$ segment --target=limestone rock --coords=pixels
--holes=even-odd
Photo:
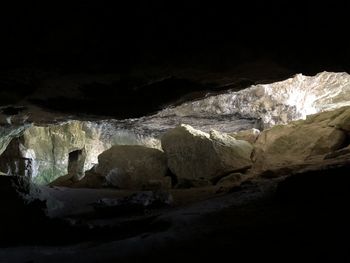
[[[165,177],[167,172],[167,167],[165,154],[160,150],[149,148],[143,146],[129,145],[116,145],[99,155],[98,160],[98,164],[95,169],[95,173],[102,175],[106,180],[108,184],[122,189],[142,189],[152,187],[158,183],[164,188],[169,188],[171,183],[170,181],[170,177]]]
[[[252,129],[244,130],[230,134],[233,137],[238,140],[243,140],[247,141],[252,144],[254,144],[260,133],[261,132],[257,129],[253,128]]]
[[[10,143],[12,139],[18,137],[23,133],[25,129],[29,127],[31,125],[18,125],[20,126],[14,125],[0,125],[0,155],[5,151],[9,143]]]
[[[33,159],[33,181],[40,184],[45,184],[50,182],[60,176],[67,174],[68,160],[69,153],[74,151],[83,149],[85,145],[85,132],[81,129],[82,123],[75,121],[59,124],[61,125],[37,126],[32,126],[23,133],[22,140],[21,150],[24,157]]]
[[[318,156],[322,156],[347,146],[347,133],[345,128],[347,116],[350,116],[350,106],[329,112],[324,112],[310,116],[305,120],[294,122],[284,126],[275,126],[270,129],[263,131],[258,138],[255,144],[254,158],[255,162],[254,167],[255,170],[264,170],[276,167],[280,167],[292,165],[304,162],[309,159]]]
[[[252,145],[245,141],[235,139],[229,135],[213,131],[209,134],[195,129],[188,125],[184,124],[165,133],[161,139],[163,149],[167,156],[169,168],[176,176],[180,180],[186,179],[189,180],[207,180],[211,181],[216,179],[227,173],[239,170],[245,170],[251,166],[250,155],[253,149]]]
[[[26,129],[20,139],[21,143],[17,148],[21,153],[21,157],[32,161],[32,166],[33,182],[40,184],[47,184],[59,177],[70,173],[75,177],[75,181],[83,178],[84,172],[92,168],[98,161],[97,156],[114,145],[136,144],[160,148],[160,142],[152,137],[139,135],[132,131],[128,131],[118,127],[113,120],[96,122],[75,120],[60,123],[36,125],[32,125]],[[21,135],[18,132],[13,135],[7,137],[10,139]],[[9,141],[4,137],[3,141],[6,139],[8,145]],[[72,158],[70,163],[68,158]]]
[[[167,108],[158,114],[166,120],[175,116],[186,118],[192,126],[200,127],[208,124],[208,120],[216,119],[216,126],[222,118],[228,116],[233,119],[236,115],[250,119],[261,120],[263,128],[267,128],[280,124],[286,124],[291,121],[301,119],[305,119],[307,115],[338,108],[350,105],[350,75],[344,72],[339,73],[327,72],[322,72],[314,76],[306,76],[299,74],[285,80],[268,84],[263,84],[253,85],[246,89],[241,90],[237,92],[231,91],[214,96],[209,96],[203,99],[184,103],[176,107]],[[230,123],[225,120],[225,123],[220,124],[222,132]],[[199,121],[203,125],[198,125]]]

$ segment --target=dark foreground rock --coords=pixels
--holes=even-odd
[[[16,221],[22,225],[28,223],[34,223],[37,218],[44,217],[46,209],[46,201],[40,199],[40,190],[30,183],[30,179],[22,176],[0,176],[0,203],[2,211],[0,219],[1,222],[7,222],[7,223]]]
[[[127,197],[116,199],[110,199],[104,198],[93,204],[95,210],[101,215],[110,215],[112,216],[121,215],[144,214],[147,210],[168,207],[172,204],[173,200],[172,196],[170,193],[162,191],[147,191],[143,192],[139,192]]]
[[[328,205],[335,206],[348,204],[348,200],[350,200],[350,179],[349,175],[350,163],[340,164],[339,163],[332,166],[322,166],[323,169],[307,168],[288,177],[278,185],[276,194],[277,196],[277,200],[284,203],[300,205],[302,206],[317,205],[325,206]]]
[[[136,145],[115,145],[98,156],[98,163],[95,169],[96,173],[102,175],[105,179],[107,184],[122,189],[147,189],[158,183],[160,187],[167,188],[171,187],[171,182],[170,177],[166,177],[167,170],[166,157],[164,153],[160,150]]]

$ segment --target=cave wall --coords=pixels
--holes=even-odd
[[[84,171],[91,169],[94,165],[98,163],[97,157],[101,153],[108,149],[113,145],[145,145],[151,147],[160,148],[155,139],[151,138],[145,138],[131,131],[121,130],[115,127],[109,122],[101,122],[81,121],[75,120],[62,123],[48,125],[34,125],[28,126],[19,130],[13,129],[5,134],[0,141],[1,151],[0,162],[2,158],[4,169],[0,170],[4,173],[8,171],[7,166],[15,166],[18,160],[31,160],[31,173],[32,181],[39,184],[47,184],[59,177],[68,174],[68,161],[70,153],[82,149],[85,153]],[[23,163],[21,170],[25,168]]]

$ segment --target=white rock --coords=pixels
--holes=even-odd
[[[236,115],[247,118],[261,119],[264,127],[270,127],[277,124],[285,124],[291,121],[301,119],[305,119],[307,115],[350,105],[350,75],[346,73],[321,72],[315,76],[305,76],[299,73],[293,77],[286,80],[269,84],[264,84],[254,85],[246,89],[236,92],[229,92],[199,100],[185,103],[176,107],[166,109],[157,114],[159,116],[173,118],[177,116],[183,117],[194,116],[193,120],[193,124],[199,122],[195,120],[201,120],[205,125],[208,118],[230,116]]]

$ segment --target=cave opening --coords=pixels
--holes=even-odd
[[[84,149],[80,149],[70,152],[69,151],[68,160],[68,175],[72,176],[72,178],[74,181],[78,181],[84,177],[85,170],[84,169],[85,161],[86,157],[86,153],[85,148]]]

